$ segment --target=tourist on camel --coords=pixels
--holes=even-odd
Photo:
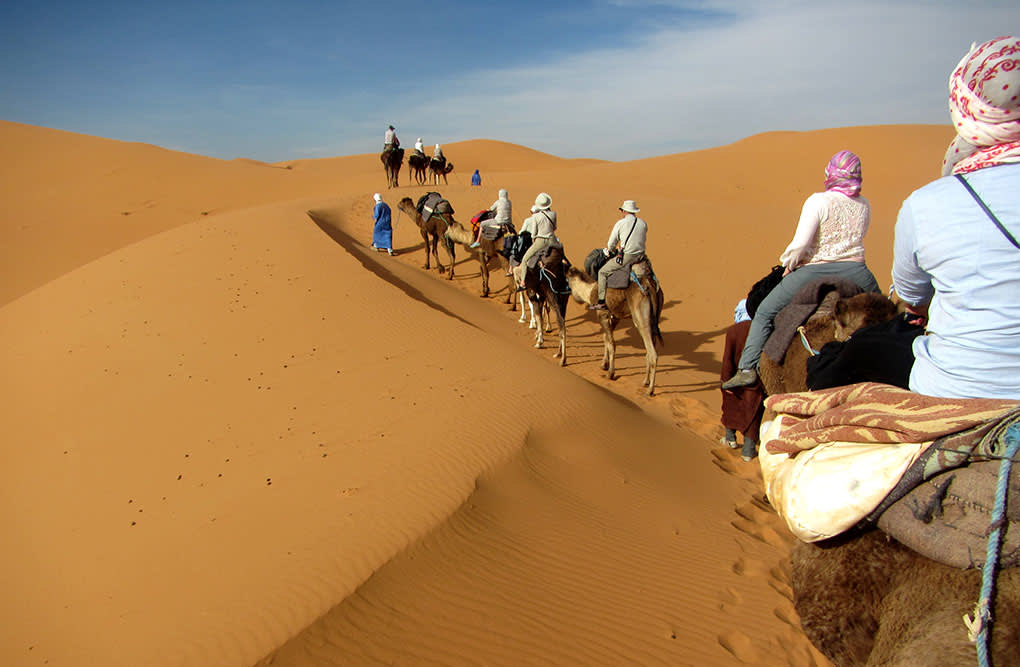
[[[377,193],[373,195],[375,203],[373,213],[373,221],[374,223],[372,248],[379,250],[386,250],[391,257],[396,254],[392,247],[392,236],[391,209],[382,199],[381,194]]]
[[[383,152],[385,152],[399,148],[400,144],[399,140],[396,135],[394,126],[389,125],[384,137],[384,147]]]
[[[482,221],[479,226],[479,230],[476,238],[470,247],[474,248],[480,246],[483,232],[486,228],[498,228],[502,226],[511,224],[511,203],[506,189],[500,189],[498,192],[498,198],[489,208],[489,210],[495,212],[495,217]]]
[[[754,385],[727,391],[722,391],[721,422],[725,429],[722,442],[734,450],[739,447],[736,434],[738,430],[743,434],[742,459],[749,462],[756,456],[758,435],[764,411],[764,390],[760,382]],[[734,309],[734,324],[728,328],[725,337],[721,374],[722,381],[729,379],[734,373],[750,327],[751,317],[747,309],[747,299],[742,299]]]
[[[423,143],[422,138],[418,137],[414,146],[414,150],[415,154],[423,158],[425,157]]]
[[[863,241],[870,221],[870,204],[860,194],[862,182],[861,161],[854,153],[844,150],[833,155],[825,169],[825,191],[811,194],[804,203],[794,238],[780,257],[780,263],[787,269],[783,279],[760,304],[754,316],[738,365],[739,370],[721,386],[725,390],[753,385],[758,381],[757,369],[763,347],[773,328],[773,320],[782,308],[790,303],[801,288],[819,279],[840,278],[854,283],[864,291],[879,292],[878,283],[866,264]]]
[[[957,135],[947,150],[942,167],[942,177],[913,192],[903,203],[896,222],[892,276],[895,292],[912,313],[927,321],[927,335],[917,337],[912,345],[915,358],[908,385],[915,392],[938,397],[1020,399],[1020,241],[1020,102],[1020,36],[1001,37],[972,48],[952,72],[949,81],[949,111]]]
[[[520,267],[515,268],[518,286],[518,291],[523,291],[529,264],[532,258],[544,252],[556,239],[555,234],[557,226],[557,219],[556,212],[551,209],[551,196],[544,192],[537,195],[533,209],[537,211],[526,220],[522,228],[522,234],[530,220],[533,226],[532,237],[532,244],[525,253],[521,261]]]
[[[605,304],[607,281],[610,275],[621,270],[629,270],[634,263],[644,258],[647,233],[647,223],[635,215],[639,210],[633,200],[625,200],[619,209],[625,216],[617,221],[612,230],[606,247],[603,251],[609,260],[599,269],[597,279],[597,303],[589,308],[595,310],[606,310]]]
[[[442,151],[440,144],[436,143],[434,149],[432,159],[434,160],[445,161],[445,157]]]

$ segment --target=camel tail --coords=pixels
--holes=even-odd
[[[656,278],[650,280],[646,280],[646,287],[650,296],[650,322],[653,344],[660,346],[664,345],[664,340],[659,325],[662,310],[664,302],[664,295]]]

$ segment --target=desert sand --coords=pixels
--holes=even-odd
[[[951,126],[880,126],[757,135],[720,148],[628,162],[567,159],[489,139],[442,144],[456,171],[438,188],[409,186],[406,166],[397,189],[387,190],[377,154],[266,164],[244,159],[228,161],[2,121],[0,333],[4,374],[0,438],[3,447],[0,663],[7,665],[520,664],[827,665],[801,633],[792,603],[787,557],[792,538],[762,496],[759,469],[719,443],[719,357],[735,304],[772,265],[793,234],[804,197],[822,187],[824,164],[840,148],[859,153],[873,216],[867,242],[868,264],[887,290],[896,211],[909,192],[936,177]],[[505,304],[506,287],[496,272],[492,297],[480,299],[478,264],[459,247],[455,280],[423,270],[424,250],[416,226],[395,209],[399,198],[439,189],[463,221],[492,203],[500,186],[508,189],[518,224],[540,190],[551,194],[567,256],[576,263],[605,242],[623,199],[635,199],[649,225],[649,252],[666,296],[656,397],[643,392],[644,349],[626,320],[618,331],[617,380],[605,379],[597,319],[575,302],[568,307],[568,365],[554,361],[555,333],[542,350]],[[379,192],[394,209],[396,258],[370,250],[372,192]],[[477,167],[484,185],[468,186]]]

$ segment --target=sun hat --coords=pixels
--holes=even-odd
[[[394,126],[390,125],[387,127],[391,130],[394,130],[395,129]]]
[[[535,207],[540,211],[544,210],[548,210],[551,206],[551,196],[544,192],[539,194],[536,198],[535,203]]]
[[[632,213],[636,214],[640,209],[636,205],[635,200],[625,200],[619,209],[625,212]]]

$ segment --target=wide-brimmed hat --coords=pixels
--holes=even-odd
[[[625,200],[620,207],[622,211],[636,214],[640,210],[637,206],[634,200]]]
[[[536,198],[535,203],[535,207],[539,210],[548,210],[551,206],[551,196],[544,192],[539,194]]]
[[[394,130],[395,129],[394,126],[390,125],[387,127],[391,130]]]

